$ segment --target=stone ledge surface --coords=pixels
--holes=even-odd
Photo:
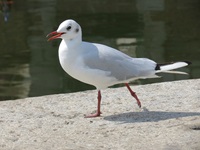
[[[0,101],[0,150],[81,150],[85,149],[90,150],[106,150],[108,149],[125,150],[200,150],[200,79],[193,80],[184,80],[173,82],[167,82],[154,84],[135,86],[131,88],[136,92],[142,103],[142,108],[139,109],[135,100],[131,96],[125,87],[119,88],[107,89],[102,91],[102,116],[97,118],[84,118],[84,114],[90,113],[96,109],[97,99],[96,101],[97,91],[88,91],[75,93],[54,95],[22,99],[10,101]]]

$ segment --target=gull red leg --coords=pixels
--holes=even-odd
[[[132,90],[129,85],[130,84],[126,83],[125,84],[131,94],[136,100],[139,107],[141,108],[141,103],[137,96],[135,92],[133,91]]]
[[[96,113],[85,116],[85,118],[89,118],[96,117],[100,116],[101,112],[100,113],[101,99],[101,92],[99,89],[98,94],[97,100],[98,99],[97,109]]]

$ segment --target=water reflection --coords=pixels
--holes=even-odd
[[[0,8],[4,18],[4,21],[7,22],[10,14],[12,3],[13,5],[13,1],[11,0],[1,0],[0,3]]]
[[[56,29],[59,24],[65,19],[72,18],[81,24],[83,31],[83,40],[105,44],[116,48],[134,57],[146,57],[161,62],[176,60],[189,60],[193,62],[193,66],[181,70],[188,72],[191,76],[173,75],[165,75],[160,79],[139,80],[134,82],[136,84],[143,84],[147,83],[200,77],[200,48],[199,29],[200,23],[199,19],[200,15],[199,4],[199,0],[184,0],[180,1],[154,0],[155,1],[137,0],[133,1],[125,0],[120,2],[116,0],[110,1],[109,0],[103,1],[95,0],[91,1],[85,0],[76,1],[72,0],[64,1],[50,0],[46,1],[32,0],[23,1],[19,0],[12,4],[12,16],[6,24],[4,19],[0,20],[0,100],[13,99],[31,96],[35,96],[58,93],[72,92],[90,89],[94,89],[93,87],[79,82],[68,76],[61,68],[59,64],[57,51],[60,40],[49,43],[46,40],[45,35],[51,31]]]

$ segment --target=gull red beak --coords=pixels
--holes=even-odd
[[[65,32],[60,32],[54,31],[50,33],[46,36],[46,37],[50,38],[47,40],[50,41],[61,37],[62,34],[65,34]]]

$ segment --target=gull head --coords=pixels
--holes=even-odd
[[[75,21],[70,19],[68,20],[66,20],[62,22],[59,26],[57,30],[52,32],[47,35],[48,39],[48,41],[49,41],[59,38],[69,41],[74,39],[78,37],[81,37],[81,29],[80,25]]]

